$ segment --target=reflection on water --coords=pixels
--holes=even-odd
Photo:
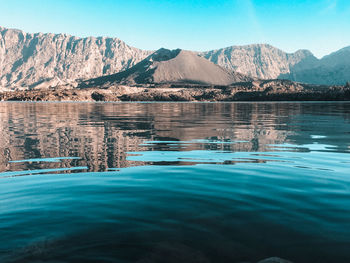
[[[100,103],[0,103],[0,255],[0,262],[78,262],[254,262],[270,256],[281,256],[297,262],[350,262],[350,192],[350,103]]]
[[[302,144],[319,141],[337,149],[347,151],[349,142],[341,140],[341,136],[348,136],[349,129],[343,120],[350,117],[348,104],[286,103],[237,103],[233,104],[229,103],[180,103],[176,104],[166,103],[94,104],[79,103],[1,103],[0,108],[1,129],[0,134],[0,171],[8,171],[47,168],[60,168],[78,166],[87,166],[89,171],[105,171],[109,168],[116,168],[143,165],[142,160],[134,161],[126,153],[145,151],[210,151],[247,152],[270,151],[272,144]],[[315,120],[313,114],[316,112],[321,115]],[[321,137],[330,132],[331,136]],[[327,105],[327,113],[323,110]],[[336,116],[339,111],[342,116]],[[232,161],[229,157],[226,161]]]

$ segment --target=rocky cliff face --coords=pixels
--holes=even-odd
[[[122,41],[116,38],[97,37],[80,38],[64,34],[29,34],[19,30],[0,27],[0,90],[22,87],[27,88],[44,88],[69,84],[76,86],[78,80],[84,80],[114,74],[130,68],[150,55],[153,51],[145,51],[128,46]],[[350,47],[344,48],[321,59],[317,59],[310,51],[302,50],[289,54],[270,45],[262,44],[255,45],[236,46],[205,52],[199,54],[229,71],[243,74],[253,78],[270,79],[288,79],[299,82],[334,85],[344,85],[346,81],[350,81]]]
[[[309,50],[300,50],[294,53],[287,53],[270,45],[262,44],[257,45],[235,46],[201,53],[199,54],[213,62],[229,70],[234,70],[252,77],[264,79],[287,79],[299,82],[314,84],[339,85],[343,85],[350,80],[350,46],[326,56],[321,59],[317,59]]]
[[[96,37],[80,38],[64,34],[45,34],[39,33],[33,34],[29,34],[19,30],[11,29],[0,27],[0,87],[23,87],[54,86],[73,82],[78,79],[86,79],[115,73],[126,69],[134,65],[152,53],[151,51],[145,51],[128,46],[122,41],[116,38]]]
[[[294,53],[290,54],[287,53],[270,45],[264,44],[255,44],[257,45],[238,46],[234,46],[216,50],[199,53],[203,56],[213,62],[229,70],[233,70],[249,76],[264,79],[276,79],[282,74],[286,74],[290,73],[292,67],[299,64],[299,67],[308,68],[312,67],[318,60],[310,51],[304,50],[300,50]]]
[[[338,85],[342,85],[349,81],[350,81],[350,46],[326,56],[319,60],[314,64],[308,67],[301,67],[297,64],[291,67],[290,73],[280,75],[279,77],[301,82],[319,84]]]

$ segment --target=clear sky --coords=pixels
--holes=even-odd
[[[257,43],[268,43],[290,53],[300,49],[310,49],[318,58],[346,46],[350,46],[350,0],[344,0],[233,0],[85,0],[0,0],[0,26],[22,29],[27,32],[41,32],[66,33],[83,37],[88,36],[104,36],[117,37],[123,40],[128,44],[142,49],[175,48],[203,51],[235,45],[241,45]]]

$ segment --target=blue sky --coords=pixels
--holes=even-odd
[[[350,0],[320,0],[316,1],[302,0],[201,0],[94,0],[0,0],[0,25],[5,27],[18,28],[28,32],[42,32],[65,33],[80,36],[104,36],[117,37],[123,40],[128,44],[142,49],[179,48],[202,51],[235,45],[242,45],[256,43],[268,43],[288,52],[293,52],[299,49],[309,49],[318,57],[328,54],[341,48],[350,45]]]

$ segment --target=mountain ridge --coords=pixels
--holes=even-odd
[[[151,51],[146,51],[129,46],[124,42],[118,38],[98,37],[91,37],[81,38],[65,34],[37,33],[29,33],[16,29],[8,29],[0,26],[0,87],[27,87],[31,88],[36,87],[41,84],[54,86],[74,82],[78,79],[87,79],[121,71],[137,63],[153,52]]]
[[[66,85],[75,87],[82,81],[107,75],[115,74],[130,68],[150,55],[154,52],[140,49],[130,46],[118,38],[102,37],[88,37],[82,38],[66,34],[40,33],[27,33],[18,29],[11,29],[0,26],[0,89],[27,89],[51,87]],[[234,46],[196,53],[227,70],[246,75],[253,78],[266,79],[287,79],[299,82],[318,84],[341,85],[350,80],[350,46],[344,48],[318,59],[309,50],[301,49],[293,53],[287,53],[269,44],[253,44],[241,46]]]
[[[301,62],[304,58],[312,58],[313,61],[318,59],[308,50],[299,50],[293,53],[287,53],[269,44],[250,44],[252,45],[239,46],[235,46],[199,53],[204,57],[213,62],[229,70],[235,70],[243,74],[253,77],[264,79],[273,79],[278,78],[279,75],[291,72],[290,71],[290,67]]]

